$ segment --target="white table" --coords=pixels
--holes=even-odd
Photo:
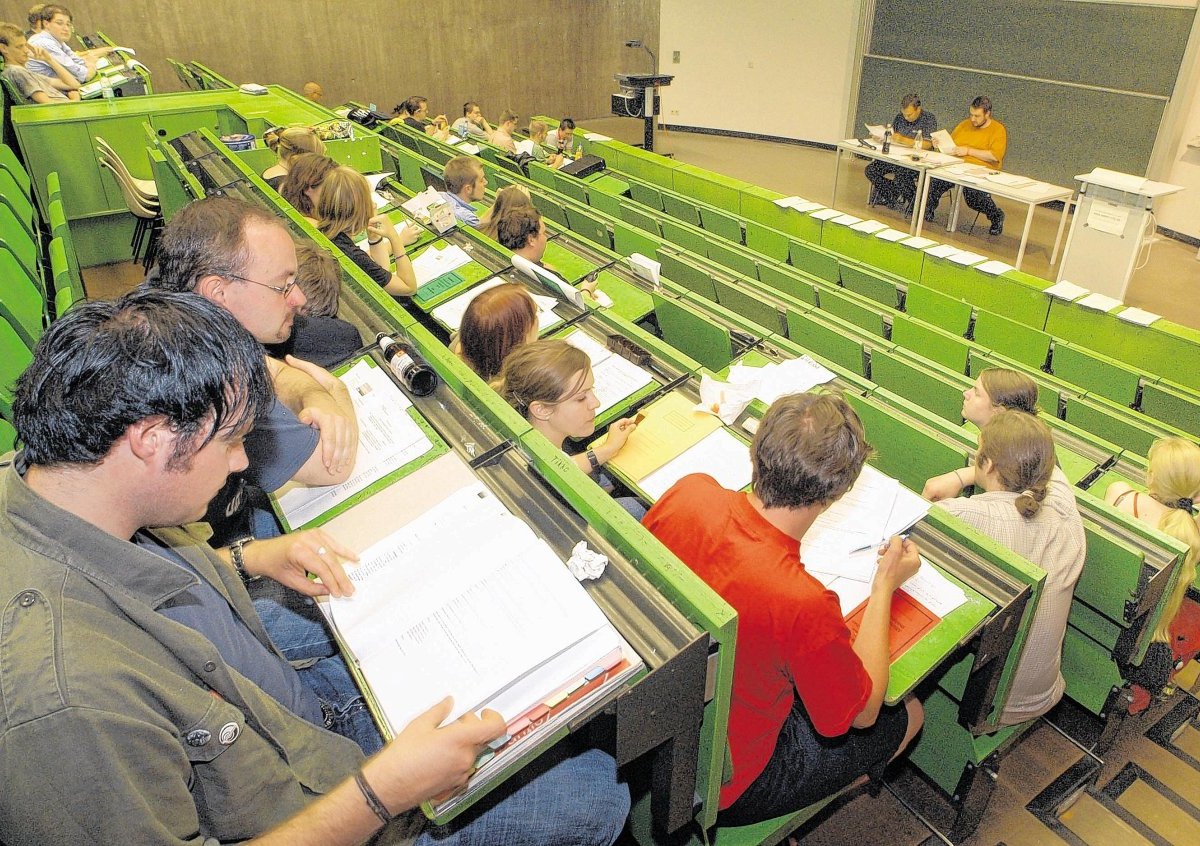
[[[1056,263],[1074,190],[1067,187],[1057,186],[1013,174],[997,174],[1007,180],[1023,180],[1024,184],[1016,185],[999,182],[988,174],[994,173],[979,165],[961,163],[953,166],[937,168],[936,177],[961,188],[971,188],[1025,204],[1027,211],[1014,268],[1020,269],[1026,249],[1034,211],[1037,206],[1056,201],[1063,201],[1063,207],[1050,261],[1051,266]],[[946,231],[956,231],[962,200],[960,191],[956,190]],[[924,193],[920,205],[923,212],[927,202],[929,183],[928,179],[924,186]],[[917,223],[916,234],[920,234],[922,217]]]
[[[846,139],[838,143],[830,208],[835,208],[842,153],[849,153],[881,161],[915,171],[917,175],[915,194],[917,201],[910,226],[910,234],[919,234],[927,196],[928,171],[940,170],[960,160],[954,157],[927,150],[916,151],[910,146],[893,143],[888,153],[882,153],[882,142],[872,139],[866,140],[872,147],[863,146],[858,139]]]

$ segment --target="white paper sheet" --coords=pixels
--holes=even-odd
[[[888,228],[887,224],[874,220],[864,220],[851,226],[852,230],[869,234],[874,233],[880,230]]]
[[[1084,297],[1075,301],[1076,304],[1093,310],[1104,312],[1108,312],[1122,305],[1121,301],[1115,298],[1099,293],[1093,292]]]
[[[489,704],[509,720],[519,716],[518,680],[581,641],[591,640],[601,656],[621,642],[614,631],[597,644],[590,636],[612,627],[552,550],[521,521],[513,516],[478,482],[456,492],[405,527],[362,554],[360,564],[347,570],[357,589],[354,597],[329,601],[329,613],[363,669],[394,731],[450,693],[455,706],[447,721]],[[530,706],[548,691],[534,691]]]
[[[451,244],[440,249],[435,245],[431,245],[411,261],[418,285],[422,285],[471,262],[471,258],[461,247]]]
[[[899,242],[906,246],[914,249],[923,250],[937,243],[932,239],[921,236],[915,236]]]
[[[687,475],[700,472],[710,475],[723,487],[730,490],[740,490],[750,483],[752,474],[748,446],[722,427],[710,433],[697,443],[638,482],[639,487],[652,499],[657,499],[677,481]]]
[[[908,233],[900,230],[886,228],[876,233],[876,237],[889,242],[896,242],[908,237]]]
[[[432,442],[406,411],[412,404],[381,368],[372,366],[361,360],[341,377],[351,396],[360,432],[359,444],[354,467],[349,478],[339,485],[314,487],[294,486],[288,488],[277,499],[290,526],[294,528],[309,522],[394,470],[419,457],[432,448]]]
[[[818,211],[814,211],[811,216],[816,219],[821,220],[828,220],[842,215],[843,213],[836,209],[826,208]]]
[[[960,265],[967,266],[977,264],[986,260],[986,256],[968,251],[961,251],[948,257],[955,263]]]
[[[1148,326],[1161,318],[1161,315],[1146,311],[1139,308],[1131,307],[1125,309],[1116,315],[1120,319],[1137,325]]]
[[[981,271],[990,275],[997,276],[1015,269],[1013,266],[997,260],[990,260],[976,266],[975,269]]]
[[[960,252],[960,249],[950,244],[941,244],[931,247],[925,250],[926,254],[938,258],[948,258]]]
[[[566,342],[584,351],[591,361],[594,380],[593,390],[600,404],[596,414],[600,415],[638,390],[655,381],[651,373],[610,350],[599,341],[577,329],[564,338]]]
[[[840,225],[851,226],[860,223],[862,219],[853,215],[847,214],[842,214],[831,219],[832,222]]]
[[[631,270],[639,277],[650,283],[657,289],[660,285],[661,263],[638,253],[632,253],[628,259]]]
[[[1074,301],[1084,296],[1089,293],[1088,289],[1079,286],[1066,280],[1063,280],[1043,290],[1044,293],[1053,297],[1067,301]]]
[[[902,585],[903,590],[923,605],[930,611],[939,617],[944,618],[966,602],[966,595],[960,587],[950,581],[922,557],[919,571]]]

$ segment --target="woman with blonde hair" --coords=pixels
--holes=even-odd
[[[337,162],[326,156],[313,153],[305,153],[294,157],[289,170],[277,190],[281,196],[312,224],[317,224],[316,205],[324,179],[338,166]]]
[[[1175,588],[1158,622],[1151,644],[1164,644],[1169,651],[1175,642],[1172,626],[1197,575],[1197,565],[1200,560],[1200,526],[1197,522],[1197,501],[1200,497],[1200,446],[1183,438],[1172,437],[1155,440],[1148,454],[1149,465],[1146,478],[1147,493],[1142,492],[1123,482],[1112,482],[1104,493],[1105,500],[1117,508],[1183,543],[1189,549],[1180,567]],[[1141,675],[1136,682],[1156,693],[1169,679],[1173,658],[1160,647],[1154,657],[1149,651],[1142,665],[1153,672]]]
[[[284,178],[287,174],[295,157],[304,153],[326,154],[325,144],[311,127],[288,127],[288,128],[269,130],[264,134],[264,141],[267,147],[277,154],[277,162],[262,173],[262,177],[273,189],[278,190]]]
[[[493,385],[497,392],[556,447],[562,449],[567,439],[584,439],[594,434],[596,413],[600,404],[594,391],[594,378],[590,360],[586,353],[563,340],[547,339],[527,344],[510,353]],[[612,487],[600,471],[601,466],[618,454],[637,427],[633,417],[611,422],[604,442],[584,452],[571,456],[577,467],[595,478],[602,487]],[[638,519],[645,514],[645,507],[633,497],[618,497],[617,501]]]
[[[1054,442],[1049,428],[1035,416],[1023,412],[1004,410],[995,413],[981,430],[975,462],[974,483],[984,491],[969,498],[947,499],[937,505],[1047,571],[1046,582],[999,722],[1005,726],[1036,718],[1053,707],[1059,700],[1066,686],[1060,670],[1062,647],[1074,589],[1082,571],[1086,553],[1084,528],[1070,483],[1055,463]]]
[[[965,422],[981,429],[998,413],[1005,410],[1018,411],[1037,416],[1038,385],[1031,377],[1018,371],[1002,368],[988,368],[981,371],[974,384],[963,392],[962,416]],[[927,480],[921,495],[932,502],[957,496],[966,488],[975,483],[975,467],[959,468]]]
[[[497,192],[492,206],[483,214],[479,227],[479,231],[494,242],[498,240],[498,227],[500,222],[506,214],[516,208],[534,207],[528,190],[525,186],[513,184],[504,187]]]
[[[490,381],[498,375],[505,360],[512,351],[521,346],[537,340],[538,330],[538,310],[533,298],[521,284],[506,283],[483,291],[471,301],[465,312],[457,334],[451,343],[451,350],[485,381]]]

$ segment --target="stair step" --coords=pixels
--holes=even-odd
[[[1111,811],[1089,792],[1080,796],[1073,806],[1061,815],[1060,820],[1065,827],[1090,846],[1156,846],[1153,842],[1145,838],[1131,826]]]

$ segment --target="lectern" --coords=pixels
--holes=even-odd
[[[1182,190],[1182,186],[1155,182],[1133,175],[1097,168],[1090,173],[1077,175],[1080,194],[1057,279],[1070,281],[1096,292],[1124,301],[1127,288],[1149,231],[1154,202],[1160,197]]]
[[[657,92],[658,88],[670,85],[674,75],[656,74],[618,74],[614,77],[621,87],[621,93],[612,95],[612,114],[624,117],[641,117],[644,122],[644,150],[653,151],[654,127],[655,119],[660,109],[660,99]]]

